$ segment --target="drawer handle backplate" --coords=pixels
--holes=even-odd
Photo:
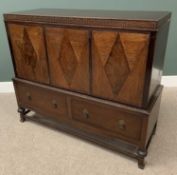
[[[32,100],[31,94],[28,92],[26,94],[28,100]]]
[[[58,108],[58,104],[57,104],[56,100],[52,100],[52,104],[54,108]]]
[[[124,130],[126,129],[126,125],[124,120],[119,120],[118,125],[119,129]]]
[[[83,109],[83,115],[85,119],[88,119],[89,117],[89,113],[87,109]]]

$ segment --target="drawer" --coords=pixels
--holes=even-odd
[[[55,116],[57,117],[60,116],[66,117],[67,113],[67,108],[66,99],[65,95],[63,95],[57,92],[50,89],[45,88],[38,86],[26,83],[23,83],[18,81],[14,81],[14,85],[15,87],[16,93],[18,100],[20,106],[24,107],[29,108],[37,112],[39,112],[43,114]]]
[[[119,137],[124,137],[132,139],[139,140],[141,135],[142,121],[141,117],[136,114],[129,113],[121,110],[119,108],[101,104],[100,103],[81,101],[76,99],[72,99],[71,102],[71,107],[72,119],[100,129],[105,130]]]

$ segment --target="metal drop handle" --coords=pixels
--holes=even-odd
[[[28,100],[32,100],[31,94],[28,92],[26,94]]]
[[[126,129],[126,124],[124,120],[120,120],[119,119],[118,124],[119,129],[124,130]]]
[[[88,119],[89,117],[89,113],[87,109],[84,109],[83,111],[83,115],[85,119]]]
[[[56,100],[52,100],[52,104],[54,108],[58,108],[58,105]]]

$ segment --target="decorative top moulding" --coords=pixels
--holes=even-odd
[[[4,20],[9,22],[42,23],[47,24],[64,25],[68,26],[69,25],[76,25],[82,27],[89,27],[100,28],[104,27],[116,29],[140,30],[149,31],[156,31],[158,30],[160,26],[169,21],[171,14],[170,12],[158,12],[136,11],[115,11],[93,10],[74,10],[54,9],[39,9],[35,10],[27,11],[11,13],[4,14]]]

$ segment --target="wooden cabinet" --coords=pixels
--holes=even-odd
[[[30,119],[47,124],[53,125],[59,129],[92,141],[104,146],[123,153],[138,159],[138,164],[140,168],[144,168],[144,158],[146,157],[148,146],[156,128],[162,91],[162,87],[160,84],[162,72],[170,19],[171,14],[167,12],[138,12],[79,10],[73,10],[42,9],[6,14],[4,16],[15,73],[15,78],[13,79],[21,120]],[[33,117],[28,115],[31,110],[35,112]]]

